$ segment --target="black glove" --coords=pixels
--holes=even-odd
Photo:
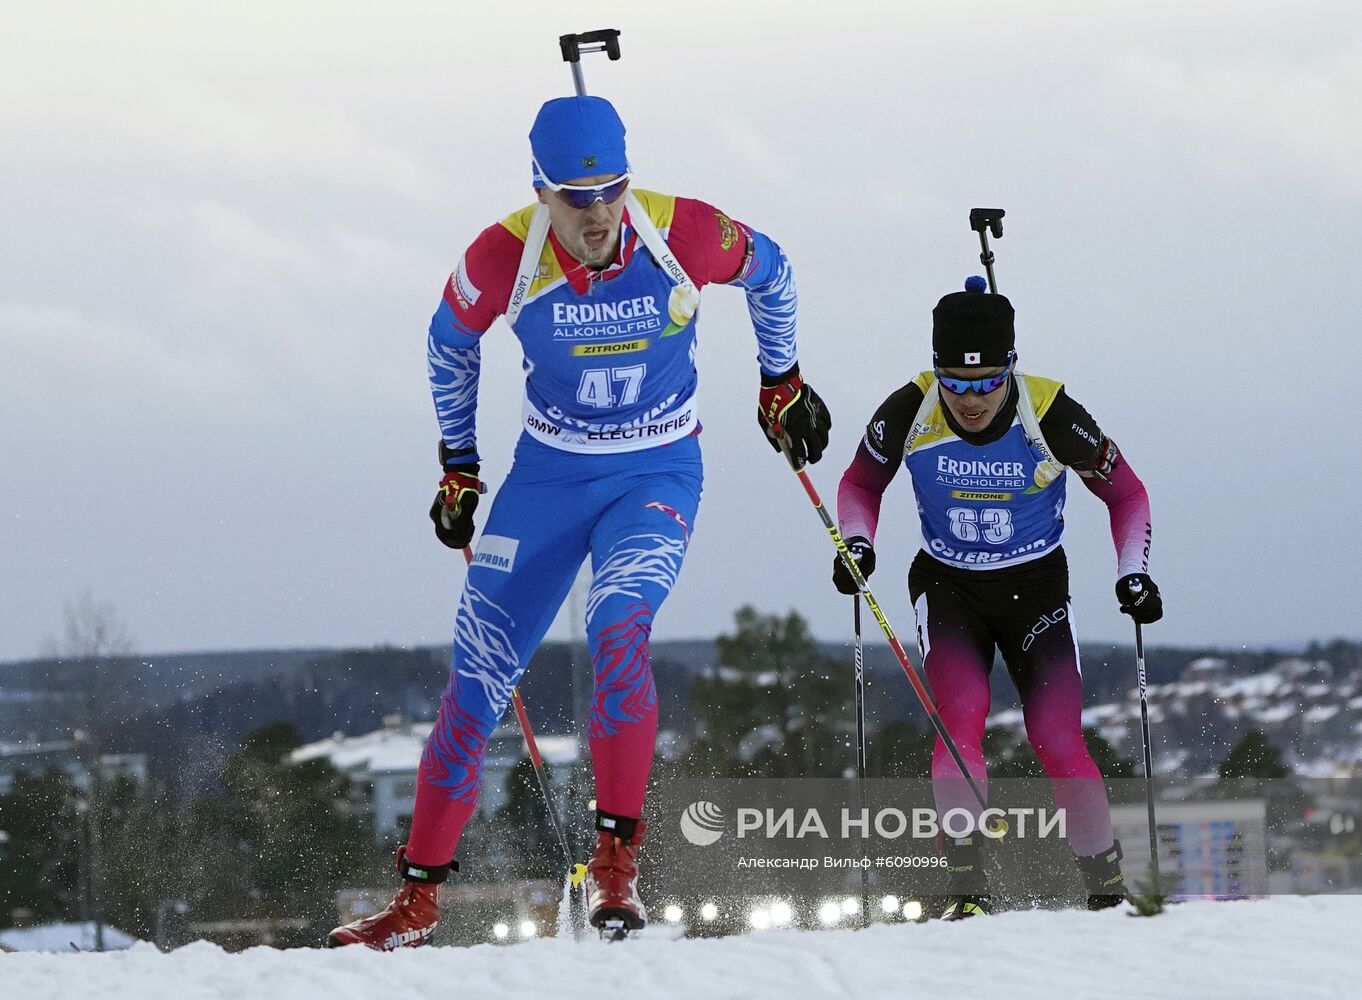
[[[780,452],[779,441],[772,426],[779,426],[788,442],[792,456],[798,464],[819,462],[828,443],[831,419],[824,403],[811,387],[803,381],[797,365],[781,376],[762,376],[759,397],[758,420],[773,448]]]
[[[436,536],[444,545],[459,550],[469,544],[474,532],[473,515],[478,504],[482,486],[478,477],[479,465],[473,464],[447,470],[430,510],[430,517],[434,523]]]
[[[871,541],[861,536],[854,536],[845,540],[845,546],[856,561],[862,575],[867,580],[874,571],[876,563],[876,557]],[[834,559],[833,570],[833,583],[839,593],[849,596],[859,594],[859,589],[850,572],[846,567],[839,553]]]
[[[1151,624],[1161,619],[1163,610],[1160,592],[1150,577],[1145,572],[1125,575],[1118,581],[1115,588],[1121,612],[1128,615],[1137,623],[1143,625]]]
[[[429,513],[434,524],[437,537],[444,545],[459,550],[470,544],[474,531],[473,516],[484,488],[479,478],[480,464],[465,460],[476,455],[472,448],[452,452],[442,440],[439,446],[439,457],[445,473]]]

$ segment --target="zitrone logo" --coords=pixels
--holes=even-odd
[[[695,846],[708,846],[718,841],[723,835],[724,820],[723,813],[716,804],[706,801],[698,801],[691,804],[682,815],[680,822],[681,831],[687,840]]]

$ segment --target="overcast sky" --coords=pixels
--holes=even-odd
[[[572,90],[556,36],[607,25],[623,29],[624,60],[587,59],[588,89],[613,99],[626,122],[638,185],[703,198],[778,239],[794,263],[800,294],[800,363],[835,417],[830,454],[812,473],[829,504],[873,407],[930,361],[930,307],[980,267],[966,213],[977,204],[1007,209],[1007,235],[996,245],[999,286],[1015,303],[1022,368],[1062,380],[1121,447],[1151,492],[1155,530],[1152,570],[1168,609],[1146,641],[1237,646],[1362,634],[1360,507],[1362,254],[1362,18],[1355,3],[1202,2],[959,4],[779,4],[780,16],[735,13],[741,4],[621,5],[615,14],[575,15],[582,5],[241,2],[228,5],[132,2],[9,6],[0,29],[0,660],[33,656],[60,627],[63,604],[86,588],[116,605],[140,651],[449,641],[462,559],[436,543],[426,513],[439,476],[424,359],[426,328],[447,275],[478,231],[530,200],[527,131],[540,102]],[[739,290],[706,291],[698,356],[707,486],[693,545],[656,637],[713,636],[741,603],[802,612],[827,639],[849,632],[850,602],[830,589],[830,544],[796,481],[755,430],[756,350]],[[1080,635],[1122,641],[1131,631],[1111,596],[1115,564],[1104,507],[1071,476],[1067,542]],[[487,335],[479,423],[486,481],[496,490],[518,434],[521,382],[516,341],[501,323]],[[902,472],[885,500],[874,589],[905,639],[914,631],[904,575],[919,538],[910,485]]]

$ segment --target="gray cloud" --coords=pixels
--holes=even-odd
[[[549,4],[469,15],[435,3],[399,5],[381,17],[362,8],[245,3],[219,13],[146,5],[26,11],[0,44],[0,123],[12,153],[0,167],[0,447],[0,550],[8,581],[0,612],[0,658],[31,655],[58,626],[63,602],[87,586],[117,603],[144,649],[447,641],[461,568],[431,537],[424,512],[436,482],[434,417],[424,383],[424,331],[445,277],[475,233],[529,199],[526,131],[539,101],[569,89],[553,39],[583,27]],[[779,21],[711,3],[678,20],[620,9],[626,58],[588,65],[589,83],[618,101],[644,184],[707,199],[778,238],[795,263],[800,285],[802,363],[836,417],[830,458],[813,472],[828,504],[864,421],[881,398],[926,364],[930,305],[978,267],[967,208],[1001,203],[1011,223],[998,248],[1000,284],[1017,305],[1023,368],[1062,379],[1120,443],[1150,487],[1156,517],[1153,567],[1171,610],[1150,641],[1256,643],[1357,632],[1354,456],[1362,444],[1352,353],[1362,301],[1350,236],[1362,219],[1357,130],[1345,127],[1362,97],[1362,30],[1341,2],[1279,13],[1276,6],[1147,4],[1117,13],[1075,3],[1035,4],[966,21],[950,7],[791,6]],[[658,636],[708,635],[726,626],[737,603],[801,608],[822,636],[846,634],[848,610],[826,583],[831,553],[807,501],[754,431],[755,349],[740,293],[718,288],[705,294],[700,353],[707,487],[695,542]],[[1087,637],[1126,637],[1110,596],[1113,561],[1102,506],[1071,482],[1069,547],[1078,624]],[[518,428],[520,375],[515,339],[500,326],[489,334],[479,422],[489,481],[503,478]],[[877,590],[901,633],[912,632],[902,574],[917,542],[911,493],[903,476],[886,502]]]

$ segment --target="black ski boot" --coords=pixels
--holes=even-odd
[[[945,849],[950,877],[947,900],[941,919],[945,921],[954,921],[989,914],[991,910],[987,879],[982,866],[981,852],[975,836],[946,840]]]
[[[1087,908],[1093,912],[1117,906],[1128,897],[1120,864],[1123,854],[1119,841],[1115,841],[1110,849],[1093,856],[1076,856],[1076,862],[1087,892]]]

